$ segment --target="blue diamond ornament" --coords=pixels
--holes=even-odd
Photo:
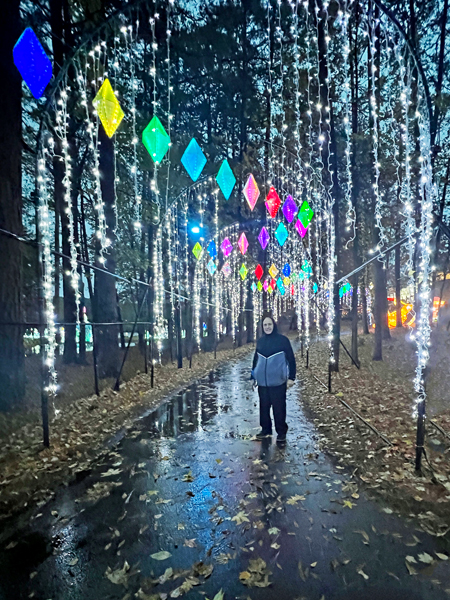
[[[211,240],[207,248],[207,250],[213,260],[214,259],[217,257],[217,248],[214,240]]]
[[[31,92],[36,99],[41,98],[52,76],[52,64],[39,40],[33,30],[28,26],[24,31],[16,43],[13,49],[13,56],[14,62],[22,77]]]
[[[282,296],[285,294],[285,289],[284,284],[281,277],[277,279],[277,286],[279,291]]]
[[[181,161],[187,172],[191,178],[194,182],[198,179],[207,161],[206,157],[200,147],[195,138],[192,138],[183,155]]]
[[[284,266],[282,271],[285,277],[290,277],[291,272],[291,268],[288,262]]]
[[[226,200],[228,200],[231,194],[236,183],[236,179],[230,166],[227,160],[224,160],[222,164],[216,177],[216,181]]]
[[[211,276],[214,275],[215,271],[216,271],[217,267],[213,260],[211,258],[207,265],[207,268]]]

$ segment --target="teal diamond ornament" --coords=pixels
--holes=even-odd
[[[206,157],[200,147],[195,138],[192,138],[183,155],[181,161],[187,172],[191,178],[194,182],[198,179],[207,161]]]
[[[143,132],[142,139],[144,145],[152,159],[156,163],[160,163],[163,159],[170,145],[170,138],[157,116],[155,115]]]
[[[228,200],[231,194],[236,183],[236,179],[230,166],[227,160],[224,160],[222,164],[216,177],[216,181],[226,200]]]
[[[207,268],[211,276],[214,275],[215,271],[216,271],[217,267],[213,259],[210,259],[210,260],[207,265]]]
[[[286,228],[282,222],[281,221],[275,232],[275,236],[280,246],[282,247],[286,241],[288,237],[288,232]]]
[[[254,281],[251,286],[252,293],[253,291],[254,293],[257,289],[257,286]]]
[[[277,286],[279,291],[282,296],[285,294],[285,289],[284,284],[280,276],[277,281]]]

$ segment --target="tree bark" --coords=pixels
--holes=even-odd
[[[401,310],[401,251],[401,247],[399,244],[395,249],[395,280],[396,294],[395,292],[396,300],[396,327],[398,328],[402,327]]]
[[[21,77],[13,62],[12,50],[21,32],[19,0],[10,0],[4,4],[0,28],[0,78],[5,91],[0,97],[0,113],[2,117],[0,121],[0,228],[22,235],[22,197],[21,174],[22,124],[21,101]],[[0,322],[0,410],[7,410],[12,408],[24,398],[25,390],[23,328],[16,324],[23,321],[22,307],[22,271],[21,267],[22,253],[21,245],[13,239],[0,235]],[[17,325],[6,325],[13,322]]]
[[[96,338],[98,349],[99,376],[103,378],[110,377],[117,377],[119,366],[119,345],[118,338],[119,334],[116,286],[115,278],[108,274],[97,270],[95,276],[95,320],[99,323],[107,323],[111,325],[99,325],[96,329]],[[116,268],[115,247],[115,238],[116,219],[114,210],[115,194],[114,142],[108,138],[101,124],[99,130],[99,164],[102,198],[104,206],[106,225],[106,236],[111,242],[109,246],[104,252],[105,262],[104,267],[111,273],[115,273]],[[98,266],[102,266],[100,262],[99,246],[97,243],[97,252],[96,261]]]

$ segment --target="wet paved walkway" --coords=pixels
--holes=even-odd
[[[249,379],[249,358],[238,364],[229,364],[175,396],[153,413],[144,417],[83,480],[60,491],[52,502],[41,508],[27,529],[8,541],[0,552],[0,598],[11,600],[33,597],[40,600],[157,599],[179,597],[212,599],[221,588],[226,598],[330,600],[409,600],[449,598],[450,569],[445,542],[431,537],[367,499],[343,469],[335,466],[317,447],[318,434],[303,414],[297,384],[288,394],[288,445],[280,450],[272,439],[261,443],[250,439],[259,430],[257,394],[252,392]]]

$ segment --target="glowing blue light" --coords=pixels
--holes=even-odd
[[[31,92],[36,99],[41,98],[52,76],[52,64],[40,42],[32,29],[28,26],[24,31],[16,43],[13,50],[13,56],[14,62],[22,77]]]
[[[198,226],[194,226],[194,228],[193,226],[191,230],[192,232],[192,233],[196,234],[200,233],[200,228]]]

